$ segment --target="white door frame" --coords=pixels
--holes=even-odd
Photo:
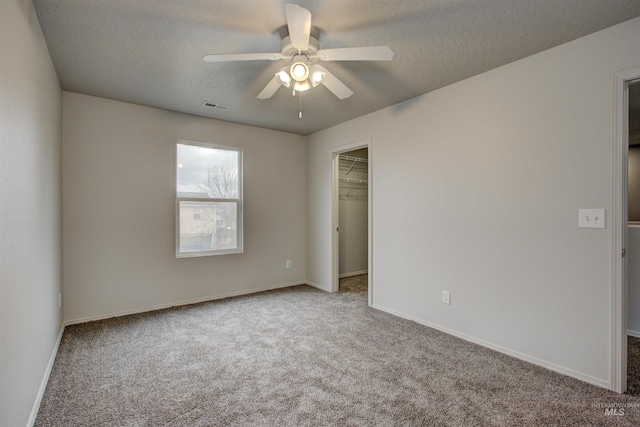
[[[614,75],[613,80],[613,156],[612,229],[612,264],[611,311],[612,315],[611,324],[611,375],[611,389],[619,393],[625,392],[627,387],[627,265],[623,252],[627,246],[627,193],[628,161],[628,82],[640,79],[640,66]]]
[[[358,149],[368,148],[368,195],[367,199],[368,225],[368,303],[371,307],[373,299],[373,264],[372,260],[373,250],[373,240],[372,236],[373,224],[372,208],[373,204],[372,195],[372,167],[373,163],[372,148],[372,143],[371,139],[367,139],[333,148],[332,154],[332,180],[331,211],[331,238],[332,246],[331,269],[331,292],[339,292],[339,234],[338,230],[339,224],[339,161],[338,157],[341,153]]]

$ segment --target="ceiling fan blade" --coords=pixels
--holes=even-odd
[[[315,65],[316,68],[323,71],[327,74],[321,82],[324,86],[337,96],[340,99],[345,99],[350,97],[354,93],[336,77],[325,68],[319,65]]]
[[[318,59],[325,61],[391,61],[394,55],[393,51],[387,46],[379,46],[377,47],[362,47],[346,48],[322,49],[317,52]]]
[[[273,78],[260,93],[257,97],[259,99],[267,99],[271,98],[280,87],[281,85],[280,81],[274,76]]]
[[[282,58],[282,55],[279,53],[242,53],[238,54],[212,54],[203,56],[203,60],[206,62],[217,62],[240,61],[267,60],[277,60]]]
[[[307,10],[295,4],[285,4],[285,11],[289,33],[290,40],[293,47],[301,51],[306,51],[309,47],[309,39],[311,27],[311,13]]]

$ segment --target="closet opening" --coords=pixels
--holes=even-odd
[[[635,396],[640,396],[640,79],[628,82],[628,151],[627,160],[628,164],[627,173],[627,233],[626,254],[627,272],[626,276],[627,286],[626,298],[627,312],[627,389],[626,393]]]
[[[332,164],[333,171],[332,204],[332,227],[333,231],[332,244],[332,292],[359,292],[367,295],[369,305],[372,305],[373,279],[371,258],[372,254],[371,177],[371,159],[370,140],[337,148],[333,153]]]
[[[338,154],[338,234],[339,240],[338,255],[339,292],[368,292],[368,147]]]

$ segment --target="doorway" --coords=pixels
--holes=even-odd
[[[371,182],[372,170],[371,141],[360,142],[339,147],[333,151],[332,162],[332,282],[331,292],[344,291],[367,292],[368,304],[372,304],[373,287],[372,254],[372,228],[371,201],[372,187]]]
[[[338,154],[338,230],[338,254],[339,292],[368,292],[368,164],[368,147],[349,151]]]
[[[626,392],[627,386],[628,316],[629,312],[628,301],[629,290],[628,269],[629,259],[627,252],[629,248],[628,195],[629,171],[630,121],[631,113],[629,99],[630,86],[640,82],[640,67],[614,75],[614,106],[613,177],[612,218],[611,222],[612,230],[612,240],[611,316],[610,388],[619,393]]]
[[[627,243],[626,247],[627,281],[626,287],[627,325],[627,393],[636,396],[640,396],[640,81],[628,82],[628,120],[627,191]]]

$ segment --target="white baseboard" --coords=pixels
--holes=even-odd
[[[343,278],[348,277],[365,274],[368,274],[368,270],[362,270],[360,271],[356,271],[352,272],[344,273],[339,274],[339,278]]]
[[[63,334],[64,330],[64,324],[60,329],[56,342],[53,349],[47,366],[42,379],[29,419],[27,423],[27,427],[32,427],[35,423],[42,399],[44,395],[54,363],[56,358]]]
[[[111,318],[143,313],[153,311],[174,307],[182,306],[217,300],[227,298],[251,294],[266,291],[295,286],[304,284],[304,282],[293,282],[281,284],[273,285],[241,291],[233,292],[199,298],[168,303],[140,308],[109,313],[100,315],[68,320],[63,324],[66,326]]]
[[[628,337],[629,336],[636,337],[636,338],[640,338],[640,332],[629,330],[627,332]]]
[[[493,343],[482,340],[448,328],[422,320],[413,316],[407,315],[385,307],[373,304],[373,308],[404,318],[462,339],[519,359],[533,364],[577,379],[606,389],[611,390],[611,382],[591,376],[544,360],[509,349]]]
[[[307,281],[306,284],[313,287],[321,290],[327,292],[331,292],[331,288],[329,286],[328,288],[326,287],[313,282]]]

